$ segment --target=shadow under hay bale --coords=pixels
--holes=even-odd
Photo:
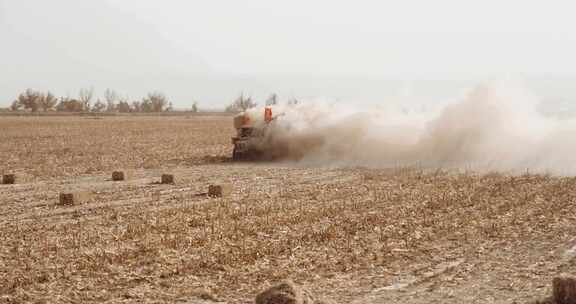
[[[26,174],[17,174],[11,173],[9,174],[5,174],[1,176],[0,177],[0,184],[10,185],[17,184],[21,184],[28,183],[32,181],[32,177]]]
[[[316,299],[306,290],[290,281],[284,281],[258,294],[255,300],[255,304],[333,304],[322,300]]]

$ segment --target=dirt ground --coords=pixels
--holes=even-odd
[[[0,186],[0,303],[198,303],[202,302],[251,303],[258,292],[276,282],[288,278],[337,303],[526,303],[549,294],[552,277],[576,274],[576,178],[526,174],[520,175],[463,173],[405,168],[372,169],[368,168],[307,167],[297,163],[230,163],[231,117],[187,117],[37,117],[0,117],[0,173],[15,173],[28,179],[20,184]],[[74,206],[57,206],[59,192],[88,190],[95,194],[91,202]],[[210,184],[232,183],[233,195],[225,198],[209,198],[205,194]],[[110,180],[112,170],[130,170],[132,179],[116,183]],[[176,184],[167,185],[157,183],[162,173],[175,174]]]

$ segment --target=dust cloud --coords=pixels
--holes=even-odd
[[[356,107],[342,103],[313,102],[294,105],[279,105],[273,107],[275,118],[266,130],[266,142],[273,154],[307,164],[380,167],[405,166],[417,166],[425,168],[452,168],[468,170],[576,174],[576,120],[561,120],[545,116],[537,110],[539,100],[521,89],[512,89],[502,85],[482,85],[471,90],[462,98],[435,111],[418,112],[400,111],[392,109]],[[253,109],[250,113],[255,117],[260,117],[261,109]]]

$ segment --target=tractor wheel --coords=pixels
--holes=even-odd
[[[247,153],[245,152],[239,152],[235,145],[233,150],[232,157],[233,161],[241,161],[246,160]]]
[[[236,146],[234,146],[232,154],[232,160],[234,161],[238,161],[240,158],[240,154],[237,150]]]

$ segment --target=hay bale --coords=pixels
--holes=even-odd
[[[576,279],[572,278],[554,278],[552,283],[553,285],[553,298],[556,304],[576,304]]]
[[[163,174],[161,177],[161,183],[164,184],[174,184],[175,182],[175,180],[174,175],[170,174]]]
[[[324,300],[316,299],[310,292],[290,281],[284,281],[258,294],[255,300],[255,304],[329,304],[331,303]]]
[[[231,195],[232,191],[232,186],[229,184],[221,184],[217,185],[210,185],[208,189],[208,196],[213,197],[226,197]]]
[[[16,184],[17,178],[15,174],[4,174],[2,177],[2,184]]]
[[[78,191],[76,192],[60,193],[59,200],[59,205],[75,205],[84,203],[89,202],[92,198],[92,193],[88,191]]]
[[[112,174],[112,180],[115,181],[124,181],[129,179],[130,177],[129,173],[124,171],[114,171]]]

